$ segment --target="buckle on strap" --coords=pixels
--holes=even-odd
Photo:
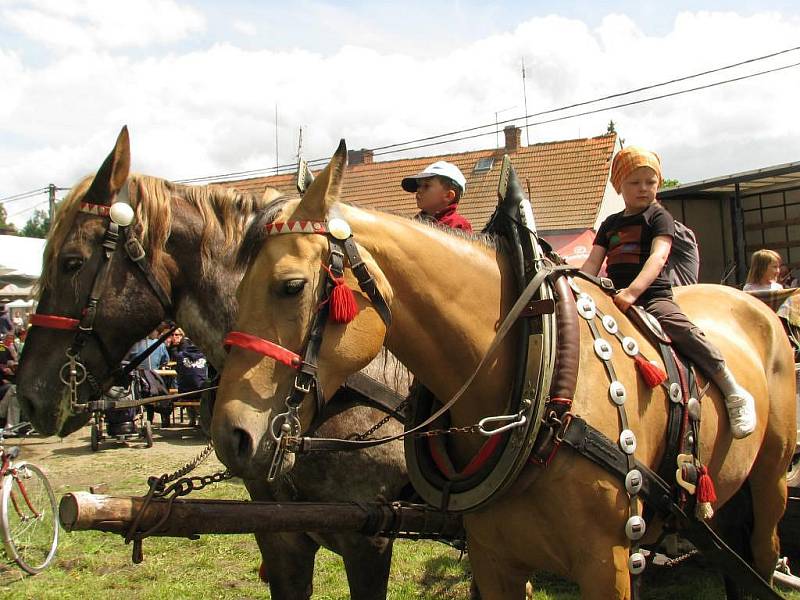
[[[125,250],[131,260],[138,262],[144,259],[146,255],[144,248],[136,237],[128,237],[124,243]]]

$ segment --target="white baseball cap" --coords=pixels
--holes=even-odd
[[[466,189],[466,180],[460,169],[451,163],[444,161],[437,161],[427,167],[421,172],[413,176],[404,178],[401,183],[402,188],[408,192],[416,192],[418,187],[418,180],[435,176],[440,176],[448,178],[456,184],[461,189],[462,195]]]

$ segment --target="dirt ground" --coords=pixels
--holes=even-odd
[[[99,451],[93,452],[90,446],[90,430],[88,426],[65,438],[45,437],[35,434],[25,438],[7,438],[6,446],[17,445],[21,447],[20,460],[26,460],[36,464],[45,471],[57,495],[73,491],[85,491],[92,487],[103,493],[144,493],[147,487],[146,480],[148,476],[173,472],[198,455],[208,442],[199,430],[179,423],[177,427],[165,428],[154,427],[154,446],[146,449],[143,439],[136,438],[124,443],[108,438],[101,441]],[[213,452],[198,469],[199,473],[206,474],[222,469]]]

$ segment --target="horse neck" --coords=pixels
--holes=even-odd
[[[355,210],[350,218],[355,240],[371,253],[392,287],[393,321],[385,345],[439,398],[444,402],[456,393],[484,356],[495,335],[495,329],[516,299],[509,261],[495,250],[426,225],[394,217],[377,217],[371,213]],[[513,346],[511,337],[499,347],[494,359],[484,369],[452,412],[453,422],[470,423],[489,414],[497,414],[504,409],[512,376]]]
[[[215,232],[208,244],[211,253],[205,257],[205,268],[201,251],[201,242],[204,222],[196,209],[184,203],[179,208],[173,205],[172,232],[168,241],[169,252],[176,264],[176,279],[173,283],[173,295],[175,306],[175,319],[193,341],[202,349],[213,366],[218,369],[222,368],[226,356],[222,344],[225,334],[233,328],[238,308],[235,293],[244,272],[235,265],[236,251],[228,249],[224,243],[221,232]],[[234,240],[234,248],[238,247],[245,229],[236,232],[241,238]]]

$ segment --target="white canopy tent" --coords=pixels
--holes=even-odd
[[[43,253],[46,240],[37,238],[30,238],[7,235],[0,235],[0,284],[5,285],[11,283],[20,286],[30,286],[38,280],[41,274]]]

